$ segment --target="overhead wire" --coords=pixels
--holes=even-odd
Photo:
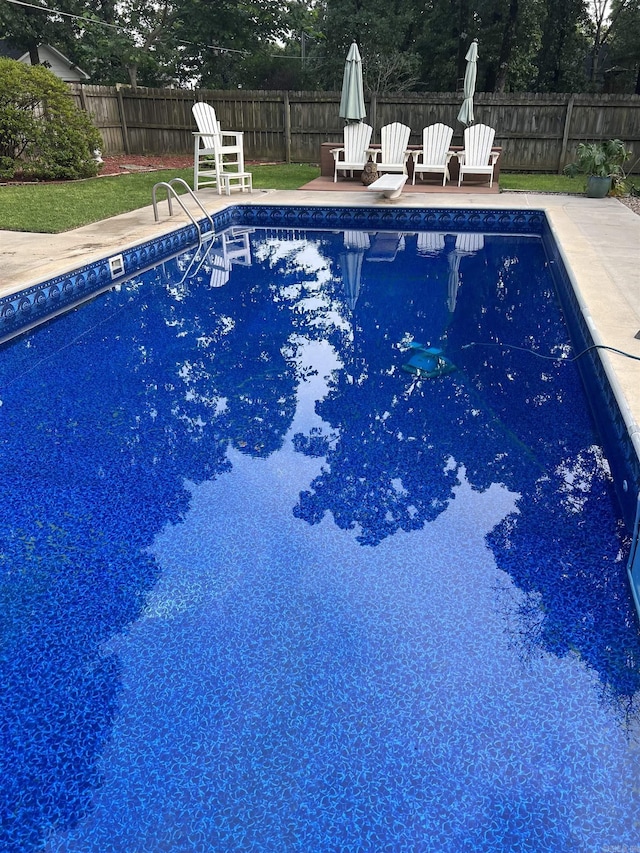
[[[126,33],[132,33],[133,29],[117,24],[110,23],[97,18],[90,18],[85,16],[72,14],[56,9],[27,2],[24,0],[5,0],[7,3],[32,9],[50,14],[69,18],[87,23],[110,28]],[[201,44],[182,40],[178,40],[178,44],[189,45],[209,49],[219,53],[234,53],[243,55],[247,55],[248,51],[223,47],[216,45]]]
[[[120,30],[127,30],[124,27],[106,22],[99,19],[82,16],[69,13],[63,11],[26,2],[23,0],[5,0],[11,4],[21,6],[49,13],[53,15],[57,15],[100,25]]]
[[[124,33],[130,33],[134,32],[130,27],[126,27],[118,24],[109,23],[98,18],[91,18],[62,11],[61,10],[30,3],[25,0],[5,0],[7,3],[32,9],[39,11],[80,21],[117,30]],[[216,53],[229,54],[239,54],[245,56],[249,55],[249,51],[245,50],[228,48],[215,45],[204,44],[183,40],[178,40],[177,43],[183,45],[188,45],[212,50]],[[269,58],[292,59],[301,61],[304,57],[293,55],[268,53]],[[310,61],[308,56],[306,61]]]

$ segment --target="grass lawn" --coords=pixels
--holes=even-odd
[[[56,233],[68,230],[151,204],[153,185],[161,181],[167,181],[174,177],[181,177],[191,184],[193,171],[189,169],[138,173],[68,182],[0,186],[0,229],[5,230]],[[319,168],[311,165],[280,164],[276,165],[252,165],[253,185],[255,189],[296,189],[319,175]],[[565,176],[537,174],[512,174],[500,172],[500,185],[503,190],[515,190],[574,193],[583,193],[585,184],[584,178],[571,179]]]
[[[68,182],[0,186],[0,230],[58,233],[152,204],[152,187],[158,182],[181,176],[191,187],[193,178],[193,168],[186,169],[136,173]],[[295,189],[318,176],[319,168],[309,165],[251,165],[254,189]],[[164,192],[158,198],[166,199]]]
[[[564,175],[548,174],[506,173],[501,171],[499,181],[502,190],[520,190],[536,192],[584,193],[586,185],[586,179],[583,175],[572,179]]]

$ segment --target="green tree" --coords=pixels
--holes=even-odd
[[[245,53],[238,65],[238,73],[243,85],[253,88],[262,89],[314,90],[319,88],[319,78],[317,72],[318,47],[322,40],[322,35],[318,28],[318,9],[304,0],[289,0],[284,17],[285,30],[281,31],[276,40],[272,38],[264,39],[255,45],[253,51]]]
[[[178,3],[168,0],[156,3],[148,0],[130,0],[117,4],[110,0],[100,0],[78,28],[78,52],[81,58],[79,64],[91,74],[92,79],[104,84],[127,83],[131,85],[163,86],[173,82],[179,77],[178,67],[180,53],[174,40],[174,27],[179,11]],[[86,18],[92,18],[94,22],[88,22]]]
[[[300,51],[300,43],[293,42],[283,46],[277,45],[269,46],[251,55],[245,55],[238,67],[239,78],[243,80],[242,86],[254,89],[273,90],[313,90],[317,88],[316,82],[310,66],[310,60],[303,61]]]
[[[588,49],[588,44],[585,33],[588,22],[585,0],[547,0],[541,11],[543,15],[541,44],[537,59],[538,72],[534,85],[534,90],[542,92],[577,92],[584,91],[586,84],[584,60]]]
[[[288,88],[315,90],[321,88],[321,78],[318,72],[318,58],[324,46],[323,35],[319,28],[320,12],[319,6],[306,0],[290,0],[287,15],[288,30],[280,51],[278,46],[268,45],[271,58],[280,68],[280,75],[286,74],[295,79],[295,84]]]
[[[535,75],[533,59],[539,43],[539,30],[535,27],[540,0],[480,0],[473,6],[469,0],[431,0],[426,4],[411,0],[399,3],[376,0],[326,0],[324,16],[325,57],[326,79],[339,86],[346,49],[354,36],[362,49],[365,84],[371,91],[381,92],[402,89],[419,89],[449,91],[460,89],[466,66],[465,54],[472,39],[479,38],[481,58],[478,68],[478,91],[501,91],[528,83]]]
[[[540,45],[541,35],[539,22],[541,14],[541,0],[485,0],[477,12],[476,19],[479,30],[481,56],[478,86],[479,90],[498,92],[529,89],[536,75],[535,57]]]
[[[75,36],[73,18],[53,14],[43,5],[42,10],[5,2],[0,5],[0,36],[15,48],[28,50],[32,66],[40,64],[38,46],[43,43],[51,43],[64,51],[70,58],[74,59]],[[65,10],[71,14],[81,14],[85,7],[81,1],[71,0],[65,4]],[[33,0],[32,6],[38,6],[38,0]]]
[[[473,38],[480,38],[480,30],[477,19],[469,0],[431,0],[419,13],[415,18],[414,31],[416,50],[421,62],[421,85],[429,91],[455,91],[461,88],[465,70],[465,57],[469,44]]]
[[[425,8],[415,26],[416,52],[420,59],[420,78],[422,86],[428,91],[455,91],[461,87],[464,73],[464,56],[472,37],[472,31],[468,4],[466,0],[453,4],[444,0],[432,0]]]
[[[624,25],[638,14],[638,0],[589,0],[588,7],[588,23],[585,29],[590,42],[588,65],[589,88],[593,90],[599,89],[603,86],[604,78],[606,72],[612,44]]]
[[[215,88],[223,88],[244,84],[248,58],[254,55],[268,54],[275,43],[286,38],[288,34],[287,15],[291,6],[287,0],[217,0],[213,3],[208,0],[181,0],[179,12],[176,17],[175,34],[176,41],[181,47],[182,54],[180,63],[182,79],[196,81],[199,85]]]
[[[613,0],[611,11],[612,30],[608,35],[608,42],[605,56],[606,62],[602,68],[605,91],[640,94],[640,1],[629,3],[622,0]]]
[[[419,77],[419,60],[416,53],[415,38],[414,4],[412,0],[325,0],[320,25],[323,36],[323,46],[321,63],[322,89],[338,89],[341,85],[345,59],[350,44],[354,41],[358,43],[362,56],[365,88],[372,92],[389,92],[413,88]]]

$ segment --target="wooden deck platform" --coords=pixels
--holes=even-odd
[[[408,181],[402,189],[402,194],[419,193],[441,193],[457,195],[480,194],[496,194],[500,192],[498,182],[494,179],[493,187],[489,187],[485,176],[482,183],[477,183],[469,179],[464,181],[463,185],[459,187],[455,184],[449,183],[443,188],[440,175],[428,176],[426,181],[417,180],[415,186]],[[359,179],[339,178],[337,182],[333,182],[333,177],[321,176],[298,188],[302,190],[333,192],[367,192],[367,187],[363,185]]]

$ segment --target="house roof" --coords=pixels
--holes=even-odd
[[[48,64],[57,76],[69,80],[81,78],[87,80],[90,75],[76,65],[62,53],[53,46],[49,44],[39,44],[38,47],[40,53],[41,63]],[[2,56],[26,63],[30,62],[28,50],[12,47],[4,40],[0,40],[0,56]],[[64,74],[65,69],[69,70],[73,74],[71,76]]]

